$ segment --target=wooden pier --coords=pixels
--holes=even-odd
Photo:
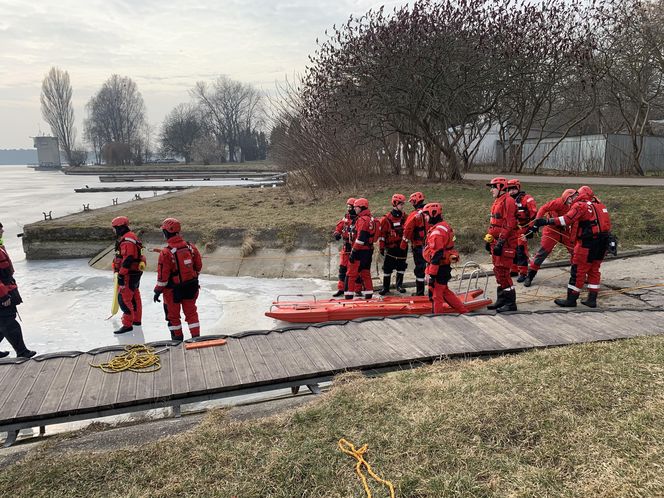
[[[67,352],[41,355],[30,360],[0,359],[0,430],[9,433],[5,446],[13,443],[20,429],[39,426],[42,432],[47,425],[170,406],[178,411],[183,404],[329,381],[335,375],[352,369],[371,374],[412,367],[446,358],[491,355],[564,345],[664,334],[664,308],[643,310],[624,309],[521,312],[500,314],[438,315],[408,316],[293,326],[274,330],[251,331],[227,338],[224,346],[186,350],[182,344],[169,341],[151,344],[157,349],[165,349],[160,355],[162,368],[154,373],[125,372],[113,374],[105,373],[89,364],[104,362],[122,350],[123,346],[111,346],[87,352]]]

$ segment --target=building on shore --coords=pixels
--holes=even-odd
[[[34,146],[37,150],[38,158],[38,163],[35,167],[35,169],[61,169],[61,165],[59,145],[57,137],[47,136],[38,136],[33,138],[33,142]]]

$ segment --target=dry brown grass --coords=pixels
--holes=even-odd
[[[214,412],[194,431],[124,451],[54,455],[45,445],[22,462],[0,471],[0,495],[20,497],[117,496],[356,497],[364,495],[353,469],[354,461],[337,450],[337,441],[343,437],[357,444],[369,443],[368,460],[379,474],[395,483],[398,497],[592,497],[663,496],[664,484],[664,337],[656,337],[545,350],[488,360],[440,362],[436,365],[375,378],[364,378],[355,374],[344,376],[314,403],[279,416],[248,422],[230,421],[224,412]],[[387,496],[375,486],[376,496]]]
[[[248,231],[263,245],[278,245],[293,249],[305,238],[312,247],[322,247],[329,241],[336,222],[344,213],[346,199],[351,196],[364,196],[368,198],[374,216],[383,216],[390,208],[390,198],[395,191],[407,195],[420,189],[428,200],[442,202],[445,217],[454,228],[457,235],[457,246],[462,252],[470,253],[484,246],[482,239],[487,227],[491,200],[489,192],[481,183],[441,184],[419,182],[408,184],[404,178],[401,182],[384,180],[359,192],[320,192],[315,200],[303,192],[285,188],[221,188],[209,187],[169,196],[128,203],[116,209],[74,215],[51,221],[34,224],[28,228],[52,229],[81,236],[74,229],[107,233],[110,241],[112,237],[110,222],[120,211],[131,219],[132,227],[160,238],[159,224],[165,217],[174,216],[182,222],[184,235],[201,244],[207,242],[241,245]],[[664,219],[664,189],[643,187],[613,187],[608,186],[595,189],[611,211],[616,233],[623,248],[638,244],[656,244],[664,240],[664,224],[655,221]],[[566,186],[545,184],[526,185],[525,188],[540,204],[558,196]],[[70,230],[62,231],[63,226]]]
[[[254,238],[250,235],[246,235],[243,241],[240,251],[242,257],[246,257],[254,253],[258,247],[256,242]]]

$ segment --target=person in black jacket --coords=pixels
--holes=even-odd
[[[16,282],[13,277],[14,269],[10,258],[2,242],[2,236],[4,231],[2,223],[0,223],[0,340],[6,339],[14,349],[18,357],[30,358],[37,353],[28,349],[24,342],[21,327],[16,319],[17,315],[17,307],[22,301]],[[10,353],[4,351],[0,351],[0,357],[6,356]]]

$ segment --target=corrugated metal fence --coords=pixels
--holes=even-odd
[[[630,173],[630,166],[632,146],[631,137],[627,135],[608,134],[568,137],[564,139],[552,138],[540,140],[524,140],[522,155],[525,171],[533,170],[541,161],[540,169],[576,172],[612,174],[619,174]],[[664,137],[645,136],[643,140],[643,144],[640,162],[642,169],[647,172],[664,171]]]

